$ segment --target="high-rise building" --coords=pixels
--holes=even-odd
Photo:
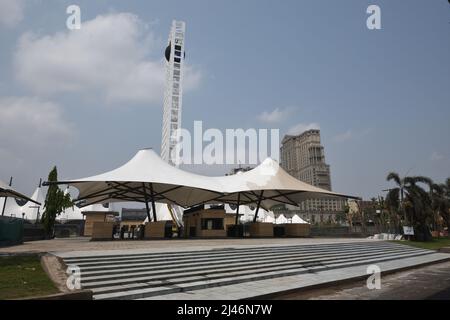
[[[178,130],[181,129],[182,103],[182,93],[183,69],[185,54],[185,22],[173,20],[168,39],[168,44],[165,50],[166,68],[166,78],[163,109],[162,142],[161,143],[161,158],[169,163],[173,165],[177,165],[176,159],[174,159],[174,150],[179,138]],[[183,222],[182,218],[183,214],[182,207],[157,203],[157,212],[164,212],[167,217],[168,213],[176,225],[182,226]]]
[[[165,51],[166,65],[166,84],[164,98],[163,119],[161,153],[162,159],[174,165],[174,161],[172,151],[175,147],[178,140],[177,130],[181,128],[182,98],[182,88],[183,68],[185,53],[184,49],[185,31],[185,23],[182,21],[176,21],[174,20],[169,34],[168,45]]]
[[[324,148],[321,143],[320,130],[313,129],[306,131],[299,135],[287,135],[283,138],[280,150],[280,164],[289,174],[298,179],[311,185],[331,191],[331,187],[330,166],[326,163],[325,158]],[[309,199],[299,204],[300,212],[303,218],[312,222],[330,222],[335,220],[335,216],[338,212],[342,212],[344,208],[344,204],[343,200],[337,199]]]

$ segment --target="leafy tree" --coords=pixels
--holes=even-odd
[[[390,172],[387,177],[387,181],[392,181],[396,184],[395,188],[389,190],[387,197],[392,206],[394,203],[398,205],[398,209],[397,209],[400,214],[403,215],[404,222],[406,225],[406,217],[405,212],[403,206],[405,187],[404,179],[400,178],[398,174],[394,172]],[[398,200],[394,201],[395,197]]]
[[[56,218],[64,209],[74,206],[69,193],[65,194],[54,182],[57,182],[57,170],[56,165],[50,172],[48,178],[49,185],[45,201],[44,208],[44,212],[42,216],[41,221],[44,227],[47,237],[51,238],[53,235],[54,226]]]
[[[401,225],[402,213],[400,208],[401,208],[399,197],[399,189],[391,189],[387,195],[385,200],[385,204],[386,208],[389,213],[389,218],[391,223],[394,227],[395,231],[395,233],[401,233],[402,231]]]
[[[420,186],[419,183],[431,185],[432,181],[428,178],[422,177],[406,177],[405,180],[407,193],[405,199],[405,209],[409,217],[411,217],[411,224],[414,226],[415,232],[414,238],[419,241],[428,241],[432,239],[431,237],[430,226],[433,222],[432,199],[431,201],[430,193]]]
[[[430,195],[432,204],[432,208],[434,215],[434,229],[440,231],[443,222],[448,228],[450,225],[450,178],[448,178],[445,184],[438,184],[434,183],[430,184]]]
[[[347,222],[347,213],[345,212],[345,208],[344,206],[344,211],[341,211],[337,213],[335,217],[336,221],[338,224],[342,224]]]
[[[400,178],[397,173],[392,172],[387,175],[387,181],[395,181],[396,187],[390,190],[387,196],[388,204],[391,209],[397,204],[399,205],[398,211],[403,215],[403,225],[412,225],[415,230],[414,240],[425,241],[431,240],[430,226],[433,221],[433,210],[432,199],[430,191],[426,191],[421,185],[426,185],[430,186],[433,184],[432,180],[426,177],[418,176]]]
[[[443,191],[443,196],[444,200],[443,201],[444,203],[440,210],[441,214],[442,217],[449,231],[450,231],[450,178],[447,178],[446,182],[442,185]]]

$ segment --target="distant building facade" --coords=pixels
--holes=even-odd
[[[330,171],[330,166],[326,163],[325,158],[324,148],[321,143],[320,130],[313,129],[304,132],[299,135],[287,135],[283,138],[280,149],[280,166],[284,169],[291,175],[296,178],[311,185],[328,190],[332,190]],[[299,204],[299,210],[298,214],[305,220],[311,223],[330,223],[336,221],[336,214],[344,212],[345,200],[337,199],[324,199],[309,199]]]

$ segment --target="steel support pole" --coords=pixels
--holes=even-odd
[[[148,203],[147,193],[146,190],[145,183],[141,184],[143,185],[144,196],[145,200],[146,209],[148,221],[149,223],[151,222],[150,211]]]
[[[2,210],[2,214],[0,215],[4,216],[4,214],[6,206],[7,198],[9,198],[5,196],[4,202]],[[13,177],[10,177],[9,186],[12,186],[12,181]]]
[[[258,201],[256,210],[253,222],[256,222],[257,220],[257,218],[259,210],[263,195],[264,191],[265,190],[261,190],[260,195]]]
[[[155,205],[154,196],[153,185],[151,182],[150,185],[151,198],[152,204],[152,208],[154,220],[156,223],[157,219]]]
[[[239,215],[240,199],[240,193],[238,193],[237,198],[237,206],[235,220],[235,225],[238,225],[239,219]]]

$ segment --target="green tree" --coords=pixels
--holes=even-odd
[[[442,185],[444,190],[443,195],[445,203],[441,210],[441,215],[449,231],[450,231],[450,178],[447,178],[446,182]]]
[[[55,221],[57,216],[65,209],[73,206],[73,203],[70,197],[70,194],[66,194],[54,183],[58,181],[57,178],[57,170],[56,165],[50,172],[48,178],[49,185],[45,201],[44,208],[44,212],[42,216],[41,221],[44,227],[47,237],[51,238],[53,236],[54,228]]]
[[[421,185],[432,185],[433,183],[430,178],[419,176],[400,178],[397,173],[392,172],[387,175],[387,181],[395,181],[396,187],[390,190],[387,196],[388,201],[390,206],[397,202],[394,198],[398,196],[399,211],[403,216],[403,225],[413,225],[415,232],[414,239],[421,241],[426,241],[431,240],[430,224],[433,222],[433,210],[430,192],[425,190]]]
[[[394,232],[399,234],[402,232],[401,225],[402,214],[400,210],[399,189],[394,189],[396,190],[390,190],[386,197],[385,202],[385,206],[388,212],[390,222],[394,228]]]
[[[405,188],[404,179],[400,178],[400,177],[397,173],[393,172],[390,172],[387,177],[387,181],[393,181],[396,185],[396,187],[389,190],[387,197],[390,201],[391,205],[395,203],[399,205],[397,210],[402,216],[403,214],[404,223],[407,224],[405,211],[404,210],[403,204]],[[397,198],[396,202],[393,198]]]
[[[430,184],[430,195],[432,203],[432,208],[434,215],[434,229],[441,232],[441,220],[449,229],[450,225],[450,178],[448,178],[445,184],[438,184],[434,183]]]
[[[346,211],[348,207],[346,204],[344,207],[344,210],[337,213],[335,217],[337,223],[339,224],[343,224],[347,222],[347,211]]]
[[[405,210],[407,210],[408,216],[411,217],[411,224],[414,226],[415,232],[414,238],[419,241],[428,241],[432,239],[431,234],[430,226],[433,222],[433,218],[432,201],[430,196],[430,192],[421,187],[418,183],[429,185],[433,184],[432,183],[431,179],[424,177],[416,176],[418,177],[405,177],[405,181],[407,193],[405,199]]]

